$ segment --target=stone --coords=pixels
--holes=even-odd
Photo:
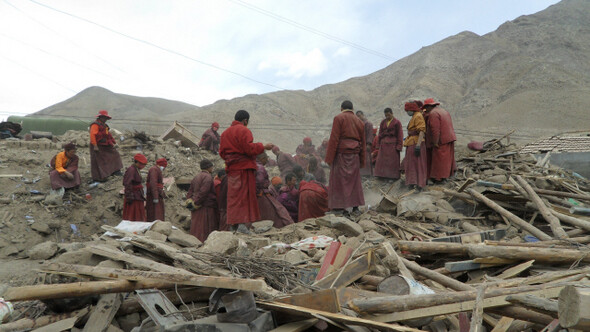
[[[385,237],[374,230],[372,230],[364,234],[365,236],[366,241],[371,243],[376,244],[382,243],[385,241]]]
[[[117,321],[121,329],[126,332],[130,332],[134,327],[140,326],[141,323],[140,318],[140,314],[138,313],[133,313],[123,316],[117,317],[116,321]]]
[[[167,238],[167,235],[157,232],[150,230],[149,230],[145,232],[145,236],[151,239],[162,242],[165,242]]]
[[[247,242],[255,248],[257,249],[260,248],[267,246],[271,244],[271,242],[269,238],[262,237],[260,238],[251,238],[247,239]]]
[[[6,257],[16,255],[20,252],[18,248],[17,247],[13,245],[10,245],[5,247],[0,250],[0,257]]]
[[[507,175],[495,175],[486,179],[486,181],[503,184],[507,182],[508,180],[506,176]]]
[[[32,229],[42,234],[47,235],[52,233],[52,231],[50,227],[47,223],[40,221],[35,221],[31,226]]]
[[[35,260],[45,260],[50,258],[56,254],[58,250],[57,244],[51,241],[47,241],[36,245],[29,249],[27,253],[30,259]]]
[[[282,259],[292,264],[299,264],[308,260],[309,260],[309,257],[303,252],[299,250],[289,250]]]
[[[347,242],[347,237],[343,235],[342,235],[338,237],[338,242],[340,242],[342,244],[346,244]]]
[[[169,241],[185,247],[198,247],[202,245],[202,242],[194,236],[190,234],[185,233],[182,231],[177,229],[173,229],[168,237]]]
[[[331,215],[327,215],[316,219],[316,223],[318,226],[322,226],[334,228],[344,233],[344,235],[353,237],[358,235],[363,234],[363,230],[360,225],[344,217],[337,216]]]
[[[373,230],[377,231],[379,228],[374,222],[368,219],[362,219],[364,220],[360,220],[358,223],[362,228],[364,232],[367,232]]]
[[[224,255],[229,254],[235,252],[239,244],[239,239],[236,235],[231,232],[223,231],[215,231],[210,234],[202,247],[197,250],[203,252],[207,252],[220,254]]]
[[[54,261],[59,263],[72,264],[76,264],[94,266],[98,265],[101,261],[106,260],[100,256],[93,254],[84,250],[77,250],[75,251],[69,251],[64,253],[57,257]]]
[[[264,233],[272,229],[274,222],[271,220],[261,220],[263,221],[259,221],[252,223],[252,228],[254,232],[260,234],[260,233]]]
[[[172,225],[170,222],[162,221],[157,221],[150,229],[151,231],[156,232],[169,236],[173,230]]]
[[[312,261],[315,262],[320,262],[325,256],[327,252],[326,250],[318,250],[316,254],[313,256]]]

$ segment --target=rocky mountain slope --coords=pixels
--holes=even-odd
[[[213,121],[219,121],[223,128],[229,125],[236,110],[245,109],[252,113],[251,126],[257,140],[274,142],[293,150],[304,136],[311,136],[318,143],[328,135],[332,117],[337,113],[342,99],[353,100],[356,109],[363,109],[376,126],[381,121],[383,108],[391,106],[404,124],[409,120],[402,111],[403,103],[409,99],[434,97],[453,115],[460,140],[487,139],[494,133],[501,134],[517,128],[514,138],[524,140],[564,131],[587,129],[590,125],[590,98],[590,16],[590,0],[565,0],[533,15],[523,16],[503,24],[495,31],[482,36],[469,32],[463,32],[422,49],[374,73],[335,84],[325,85],[311,91],[281,91],[259,95],[249,95],[229,100],[221,100],[203,107],[155,98],[143,98],[117,94],[98,87],[92,87],[65,101],[44,109],[36,114],[94,116],[99,108],[109,109],[116,119],[127,119],[113,124],[124,129],[134,128],[162,133],[173,120],[180,121],[199,134]]]

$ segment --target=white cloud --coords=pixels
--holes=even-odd
[[[333,56],[334,57],[342,57],[349,56],[351,52],[351,49],[348,47],[342,47],[338,49],[337,49]]]
[[[306,53],[297,52],[277,55],[270,60],[262,61],[258,66],[258,70],[274,70],[277,77],[288,78],[300,78],[305,76],[310,77],[321,75],[326,69],[328,65],[328,62],[322,51],[315,47],[314,49]]]

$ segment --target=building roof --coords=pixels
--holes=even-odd
[[[524,146],[520,151],[520,153],[543,153],[551,151],[552,152],[590,152],[590,136],[555,136],[542,139]]]

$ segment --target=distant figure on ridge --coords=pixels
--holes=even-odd
[[[454,156],[454,144],[456,138],[451,117],[447,111],[437,105],[441,103],[435,102],[433,98],[429,98],[424,101],[423,108],[425,112],[426,124],[426,147],[429,155],[428,164],[428,176],[435,182],[440,182],[445,180],[454,174],[457,168]]]
[[[80,187],[81,179],[78,169],[78,163],[79,159],[76,153],[77,149],[74,143],[69,143],[64,145],[64,150],[53,157],[50,162],[51,170],[49,173],[52,190],[56,190],[62,188],[67,189]]]
[[[146,181],[147,192],[146,197],[146,221],[150,222],[156,220],[165,221],[165,209],[164,200],[167,196],[164,191],[163,180],[163,172],[167,165],[167,160],[164,158],[160,158],[156,160],[156,164],[149,169]]]
[[[381,122],[379,130],[379,147],[374,171],[374,175],[378,177],[390,179],[400,179],[400,152],[403,148],[403,129],[400,121],[394,118],[393,113],[391,108],[385,108],[384,111],[385,119]]]
[[[198,144],[200,148],[213,152],[214,154],[218,154],[220,141],[220,136],[218,132],[219,126],[218,122],[213,122],[210,128],[205,131],[202,136],[201,140]]]
[[[105,122],[111,118],[106,110],[101,110],[96,117],[97,119],[90,126],[90,152],[91,174],[93,181],[105,181],[110,176],[114,174],[119,174],[123,166],[119,152],[116,149],[116,142],[115,140],[109,131],[110,127]]]

